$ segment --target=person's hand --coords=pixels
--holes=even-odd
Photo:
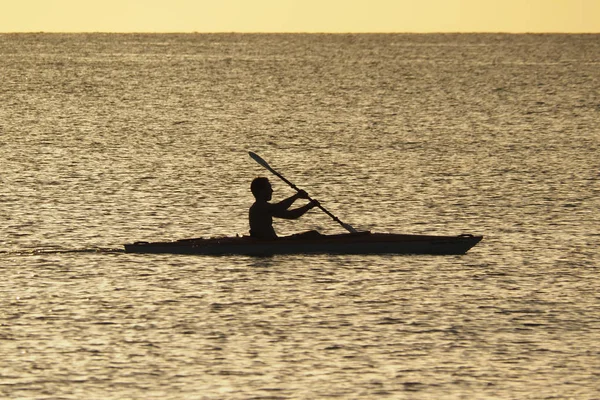
[[[319,207],[320,206],[320,202],[318,200],[314,200],[314,199],[310,202],[311,208]]]
[[[298,198],[304,199],[308,199],[309,197],[308,193],[307,192],[303,190],[299,190],[297,194],[298,196]]]

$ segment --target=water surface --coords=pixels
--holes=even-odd
[[[0,166],[0,256],[2,304],[0,310],[0,397],[25,399],[136,398],[152,399],[439,398],[596,398],[600,389],[599,212],[600,41],[597,35],[264,35],[0,34]],[[444,234],[481,233],[486,239],[464,256],[291,256],[266,258],[139,255],[121,253],[123,242],[246,234],[251,178],[268,173],[246,155],[251,149],[342,219],[358,228],[380,232]],[[298,221],[276,223],[280,235],[314,228],[326,233],[340,232],[340,226],[315,210]],[[276,199],[293,194],[292,190],[272,176]]]

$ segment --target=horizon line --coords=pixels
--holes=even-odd
[[[578,34],[593,35],[600,34],[600,32],[582,31],[490,31],[224,31],[126,31],[47,31],[41,30],[39,31],[0,31],[0,34],[321,34],[342,35],[355,34],[359,35],[392,34],[496,34],[519,35],[537,35],[560,34]]]

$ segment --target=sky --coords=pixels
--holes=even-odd
[[[503,32],[520,33],[529,32],[543,32],[600,33],[600,0],[0,0],[0,32],[266,32]]]

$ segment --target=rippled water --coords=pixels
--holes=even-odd
[[[492,398],[597,398],[600,388],[600,277],[600,214],[600,39],[598,35],[236,35],[0,34],[0,257],[2,302],[0,308],[0,397],[15,399],[101,399]],[[246,155],[252,149],[341,218],[359,229],[397,233],[484,234],[484,241],[461,257],[393,256],[290,256],[265,258],[138,255],[121,253],[123,242],[246,233],[250,179],[268,173]],[[342,229],[321,212],[313,211],[298,222],[277,222],[280,235],[313,228],[330,234]],[[292,194],[291,190],[273,177],[276,199]]]

